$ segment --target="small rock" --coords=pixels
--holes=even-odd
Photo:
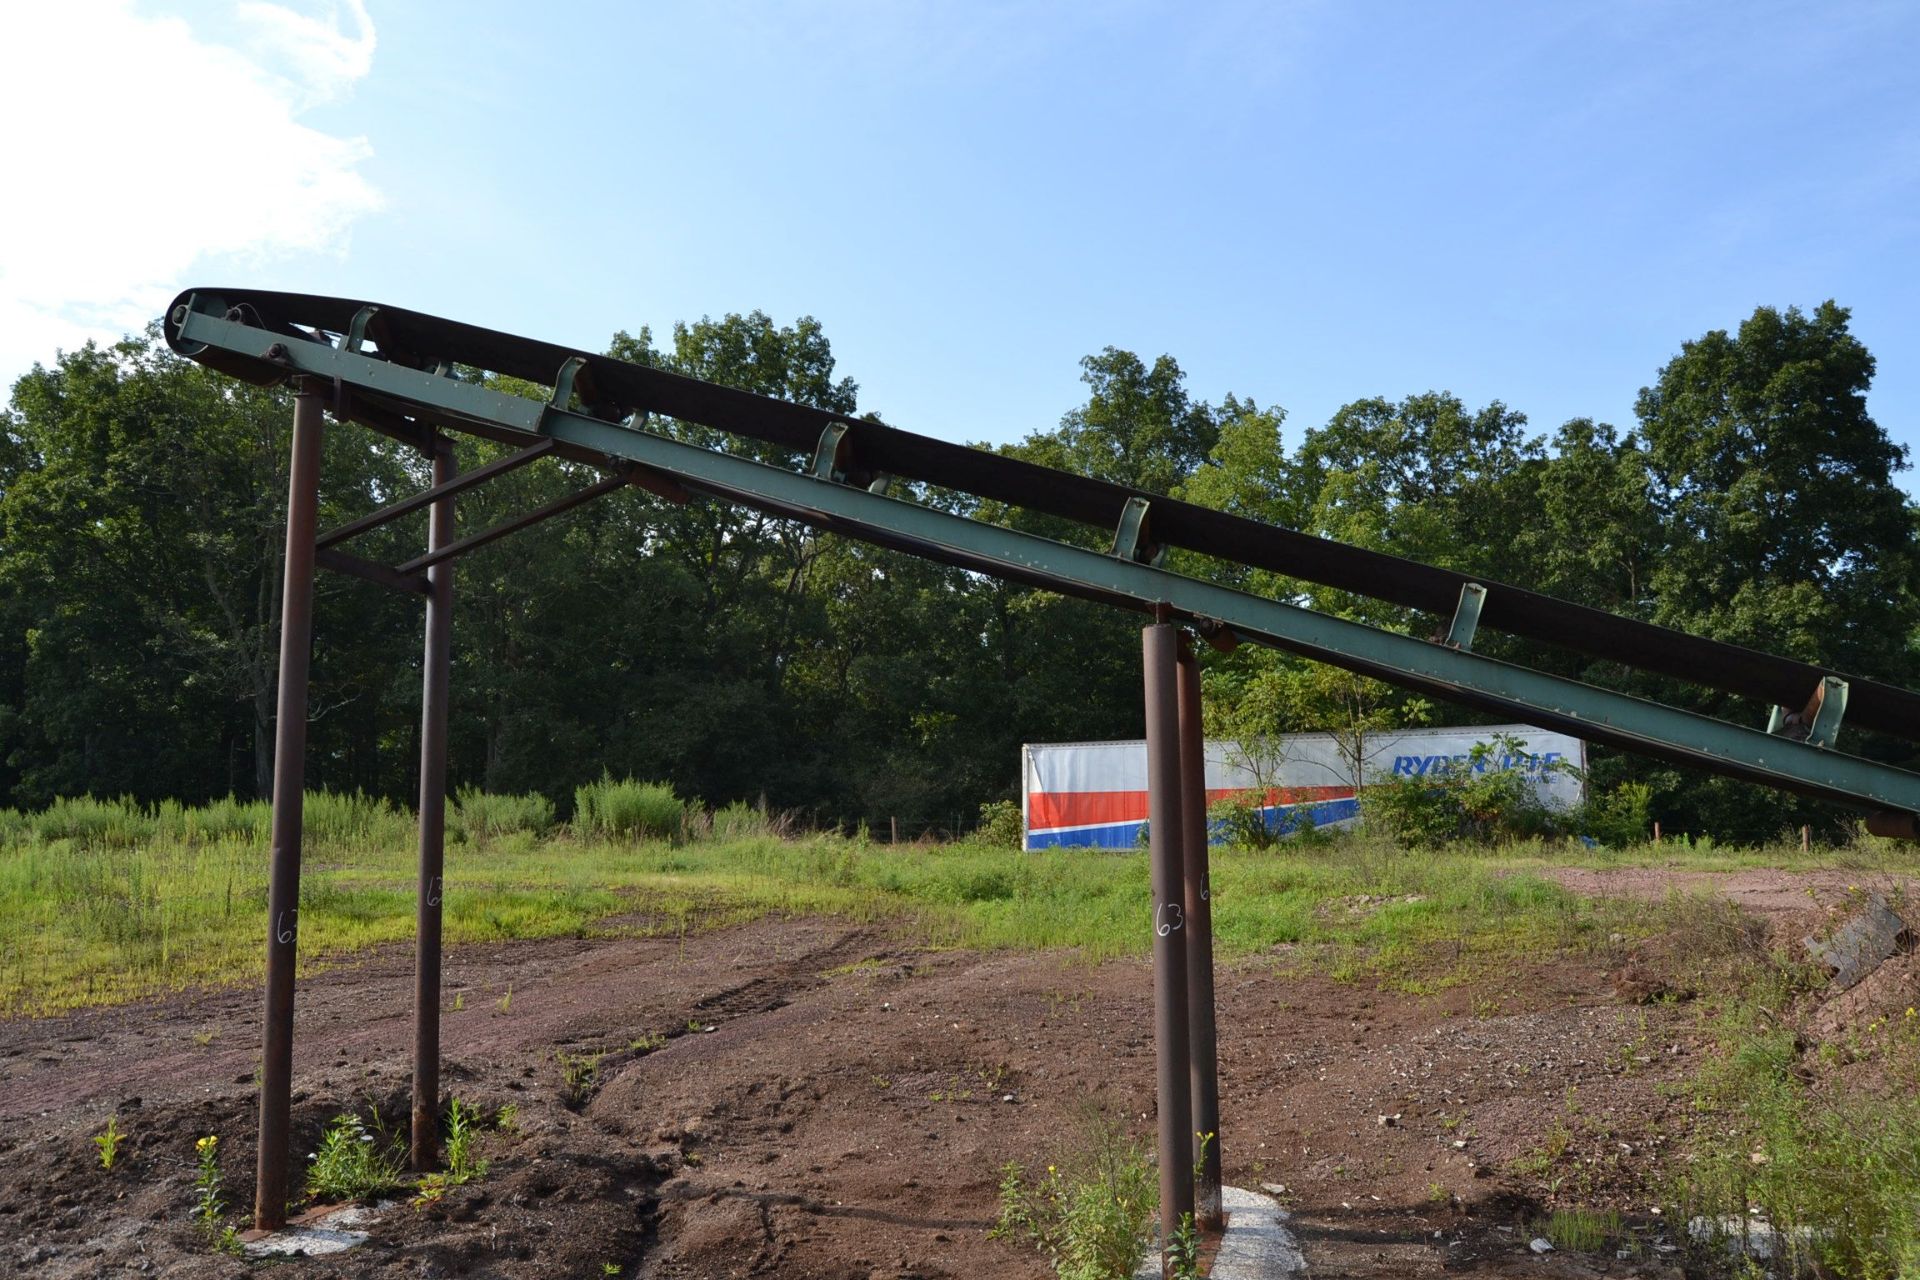
[[[1389,1115],[1378,1115],[1376,1119],[1377,1126],[1385,1128],[1397,1127],[1401,1117],[1401,1113],[1396,1113]]]

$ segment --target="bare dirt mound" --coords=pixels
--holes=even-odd
[[[422,1209],[400,1204],[374,1223],[370,1242],[346,1255],[279,1264],[276,1276],[555,1276],[1044,1277],[1042,1258],[990,1235],[1003,1163],[1045,1164],[1098,1107],[1146,1139],[1154,1128],[1149,967],[1139,960],[1087,965],[1068,955],[917,951],[878,929],[825,920],[767,920],[680,940],[575,940],[467,948],[448,953],[445,1087],[492,1118],[511,1107],[512,1125],[482,1139],[490,1175]],[[1682,1105],[1660,1092],[1692,1065],[1684,1010],[1618,1002],[1600,964],[1535,963],[1430,997],[1400,996],[1293,973],[1279,954],[1227,967],[1219,980],[1224,1151],[1229,1181],[1282,1186],[1315,1276],[1667,1274],[1665,1262],[1533,1257],[1526,1231],[1545,1185],[1643,1215]],[[258,993],[227,990],[49,1020],[0,1022],[0,1274],[239,1276],[249,1265],[214,1256],[188,1219],[195,1137],[217,1131],[232,1205],[250,1206]],[[300,984],[295,1148],[307,1151],[330,1115],[370,1102],[397,1125],[405,1099],[411,956],[393,950]],[[100,1170],[89,1138],[116,1112],[128,1137],[115,1170]]]

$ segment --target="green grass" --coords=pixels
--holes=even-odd
[[[532,799],[463,794],[450,810],[445,936],[451,944],[599,933],[666,934],[778,912],[890,921],[926,945],[989,948],[1075,948],[1089,960],[1148,952],[1148,863],[1141,852],[1052,851],[1030,854],[984,844],[898,847],[827,835],[777,839],[764,818],[740,805],[697,823],[675,817],[670,838],[640,836],[689,808],[661,786],[596,783],[578,838]],[[75,799],[34,815],[0,810],[0,1015],[39,1014],[205,984],[258,980],[261,972],[267,869],[267,805],[227,800],[200,808]],[[1594,946],[1614,931],[1636,937],[1658,928],[1657,912],[1568,893],[1539,874],[1551,864],[1672,864],[1707,869],[1798,860],[1796,845],[1757,851],[1663,847],[1611,855],[1564,844],[1521,844],[1496,852],[1408,852],[1355,836],[1265,853],[1215,852],[1213,877],[1217,951],[1229,960],[1289,944],[1283,963],[1408,992],[1429,992],[1498,970],[1514,957]],[[309,794],[300,913],[302,970],[311,973],[373,946],[410,939],[414,922],[414,817],[382,800]],[[1870,841],[1848,854],[1861,869],[1897,865]]]
[[[1597,1251],[1614,1243],[1624,1232],[1620,1213],[1616,1210],[1593,1210],[1575,1207],[1554,1210],[1549,1217],[1534,1224],[1535,1233],[1546,1238],[1556,1249],[1586,1252]]]

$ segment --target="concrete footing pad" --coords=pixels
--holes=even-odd
[[[1227,1226],[1207,1275],[1213,1280],[1303,1280],[1307,1275],[1306,1263],[1293,1236],[1286,1226],[1287,1214],[1272,1196],[1227,1186],[1222,1193]],[[1159,1280],[1161,1274],[1160,1256],[1156,1247],[1135,1273],[1134,1280]]]
[[[369,1207],[361,1205],[329,1206],[300,1215],[283,1228],[272,1232],[249,1231],[240,1234],[245,1256],[251,1259],[274,1257],[315,1257],[343,1252],[365,1242],[370,1234],[362,1228],[374,1221],[382,1211],[392,1207],[391,1201]]]

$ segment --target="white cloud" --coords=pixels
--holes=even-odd
[[[342,15],[336,7],[323,18],[297,12],[284,5],[244,0],[234,6],[234,15],[247,34],[246,46],[264,61],[284,61],[288,73],[309,104],[327,101],[343,93],[370,72],[375,45],[374,30],[362,0],[346,0],[346,15],[352,19],[355,33],[350,36],[340,30]]]
[[[175,17],[138,13],[130,0],[60,0],[56,3],[0,3],[0,158],[8,175],[8,196],[0,204],[0,388],[31,366],[92,337],[108,340],[141,328],[167,304],[198,259],[214,254],[258,261],[291,254],[343,252],[351,223],[380,206],[380,197],[358,170],[372,151],[366,139],[334,136],[298,122],[300,112],[343,94],[369,71],[376,36],[361,0],[328,7],[324,17],[254,0],[233,6],[229,45]]]

